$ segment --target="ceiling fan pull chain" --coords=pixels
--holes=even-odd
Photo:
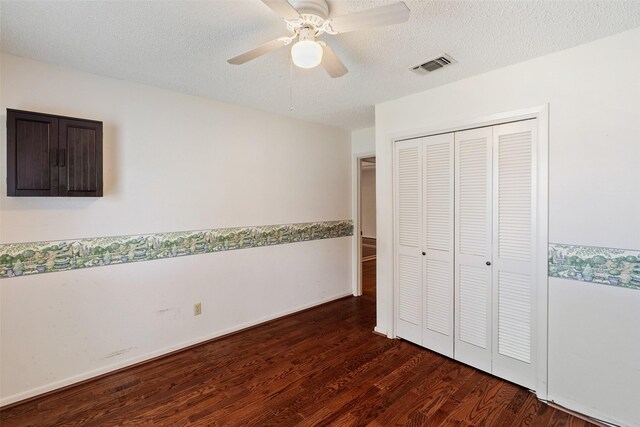
[[[289,79],[290,91],[290,109],[291,113],[294,109],[293,104],[293,61],[291,53],[290,53],[289,57],[290,61]]]

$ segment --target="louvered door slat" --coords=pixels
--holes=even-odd
[[[468,266],[469,265],[460,265],[459,272],[459,340],[478,347],[482,349],[487,349],[489,344],[487,333],[488,327],[486,314],[488,309],[489,302],[486,297],[488,290],[487,276],[486,269]]]
[[[426,328],[431,331],[437,332],[447,336],[451,336],[451,323],[450,318],[453,307],[451,298],[452,292],[452,272],[450,263],[443,261],[432,260],[427,262],[426,286]]]
[[[453,356],[453,217],[454,201],[453,197],[454,171],[453,157],[454,153],[454,134],[445,134],[423,138],[423,210],[425,239],[424,248],[424,307],[423,346],[451,357]]]
[[[433,250],[450,251],[451,243],[451,232],[452,224],[451,219],[452,209],[450,183],[452,179],[450,163],[451,152],[451,145],[449,141],[430,143],[434,138],[441,139],[439,135],[438,137],[425,138],[425,185],[425,191],[426,201],[425,206],[426,214],[426,247]]]
[[[498,136],[498,166],[499,170],[498,189],[498,248],[499,256],[509,259],[525,261],[529,261],[531,254],[531,137],[531,131],[517,133]]]
[[[423,277],[422,244],[423,240],[422,221],[422,148],[421,139],[396,142],[394,156],[395,203],[396,243],[396,282],[398,287],[397,306],[397,335],[414,343],[421,344],[422,340],[423,291],[422,287]]]
[[[419,198],[420,192],[419,169],[420,165],[419,150],[419,146],[412,146],[398,149],[398,177],[399,217],[399,240],[401,245],[418,248],[420,239],[419,228],[419,210],[420,202]]]
[[[487,136],[476,138],[460,140],[458,149],[459,177],[458,194],[459,192],[459,208],[456,212],[459,219],[459,244],[461,253],[472,255],[485,255],[487,248],[487,219],[486,186],[488,175],[490,171],[487,166]]]
[[[528,120],[494,127],[494,251],[493,256],[494,304],[493,323],[498,326],[493,338],[493,373],[514,382],[530,388],[536,385],[533,353],[535,293],[534,281],[535,225],[533,210],[535,201],[534,157],[536,120]]]
[[[455,133],[456,166],[455,215],[456,219],[455,256],[455,318],[456,322],[455,359],[491,373],[492,330],[491,315],[492,302],[491,267],[485,264],[491,260],[492,194],[492,128],[482,128]]]
[[[401,285],[399,289],[399,316],[400,320],[416,325],[420,326],[421,267],[418,259],[414,256],[408,256],[400,253],[398,266],[399,268],[399,282]]]
[[[502,355],[516,359],[526,363],[531,363],[531,302],[530,276],[504,272],[498,272],[498,352]]]

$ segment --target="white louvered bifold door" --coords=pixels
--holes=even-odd
[[[537,120],[528,120],[493,127],[494,202],[493,209],[493,274],[494,300],[493,319],[494,328],[493,339],[493,374],[534,390],[536,385],[534,341],[535,333],[534,311],[536,306],[535,278],[536,194],[535,150]]]
[[[492,127],[455,132],[455,272],[455,324],[456,330],[454,359],[491,373],[492,339],[492,298],[491,267],[492,245]]]
[[[396,241],[395,278],[398,288],[396,305],[397,309],[397,336],[418,344],[422,344],[422,333],[423,295],[422,276],[423,264],[421,251],[423,237],[422,228],[422,146],[421,139],[405,141],[396,142],[394,157],[395,231]]]
[[[423,137],[423,230],[424,234],[423,253],[423,346],[453,358],[453,266],[454,252],[453,237],[454,181],[454,133]]]

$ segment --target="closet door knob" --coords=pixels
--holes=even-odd
[[[489,266],[491,265],[491,262],[490,261],[486,261],[486,265]]]

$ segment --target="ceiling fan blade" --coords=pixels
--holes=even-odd
[[[279,48],[291,44],[292,39],[288,37],[283,37],[271,41],[260,46],[239,55],[226,61],[230,64],[236,65],[240,65],[259,57],[263,55]]]
[[[348,70],[336,55],[332,49],[324,42],[319,42],[323,49],[323,53],[322,60],[321,64],[328,74],[333,78],[341,77],[348,72]]]
[[[270,8],[277,14],[283,18],[287,20],[291,20],[300,19],[301,17],[295,8],[286,0],[262,0],[262,2]]]
[[[336,17],[329,19],[325,25],[334,33],[341,33],[365,29],[373,27],[391,25],[406,22],[411,12],[403,1],[396,3]]]

